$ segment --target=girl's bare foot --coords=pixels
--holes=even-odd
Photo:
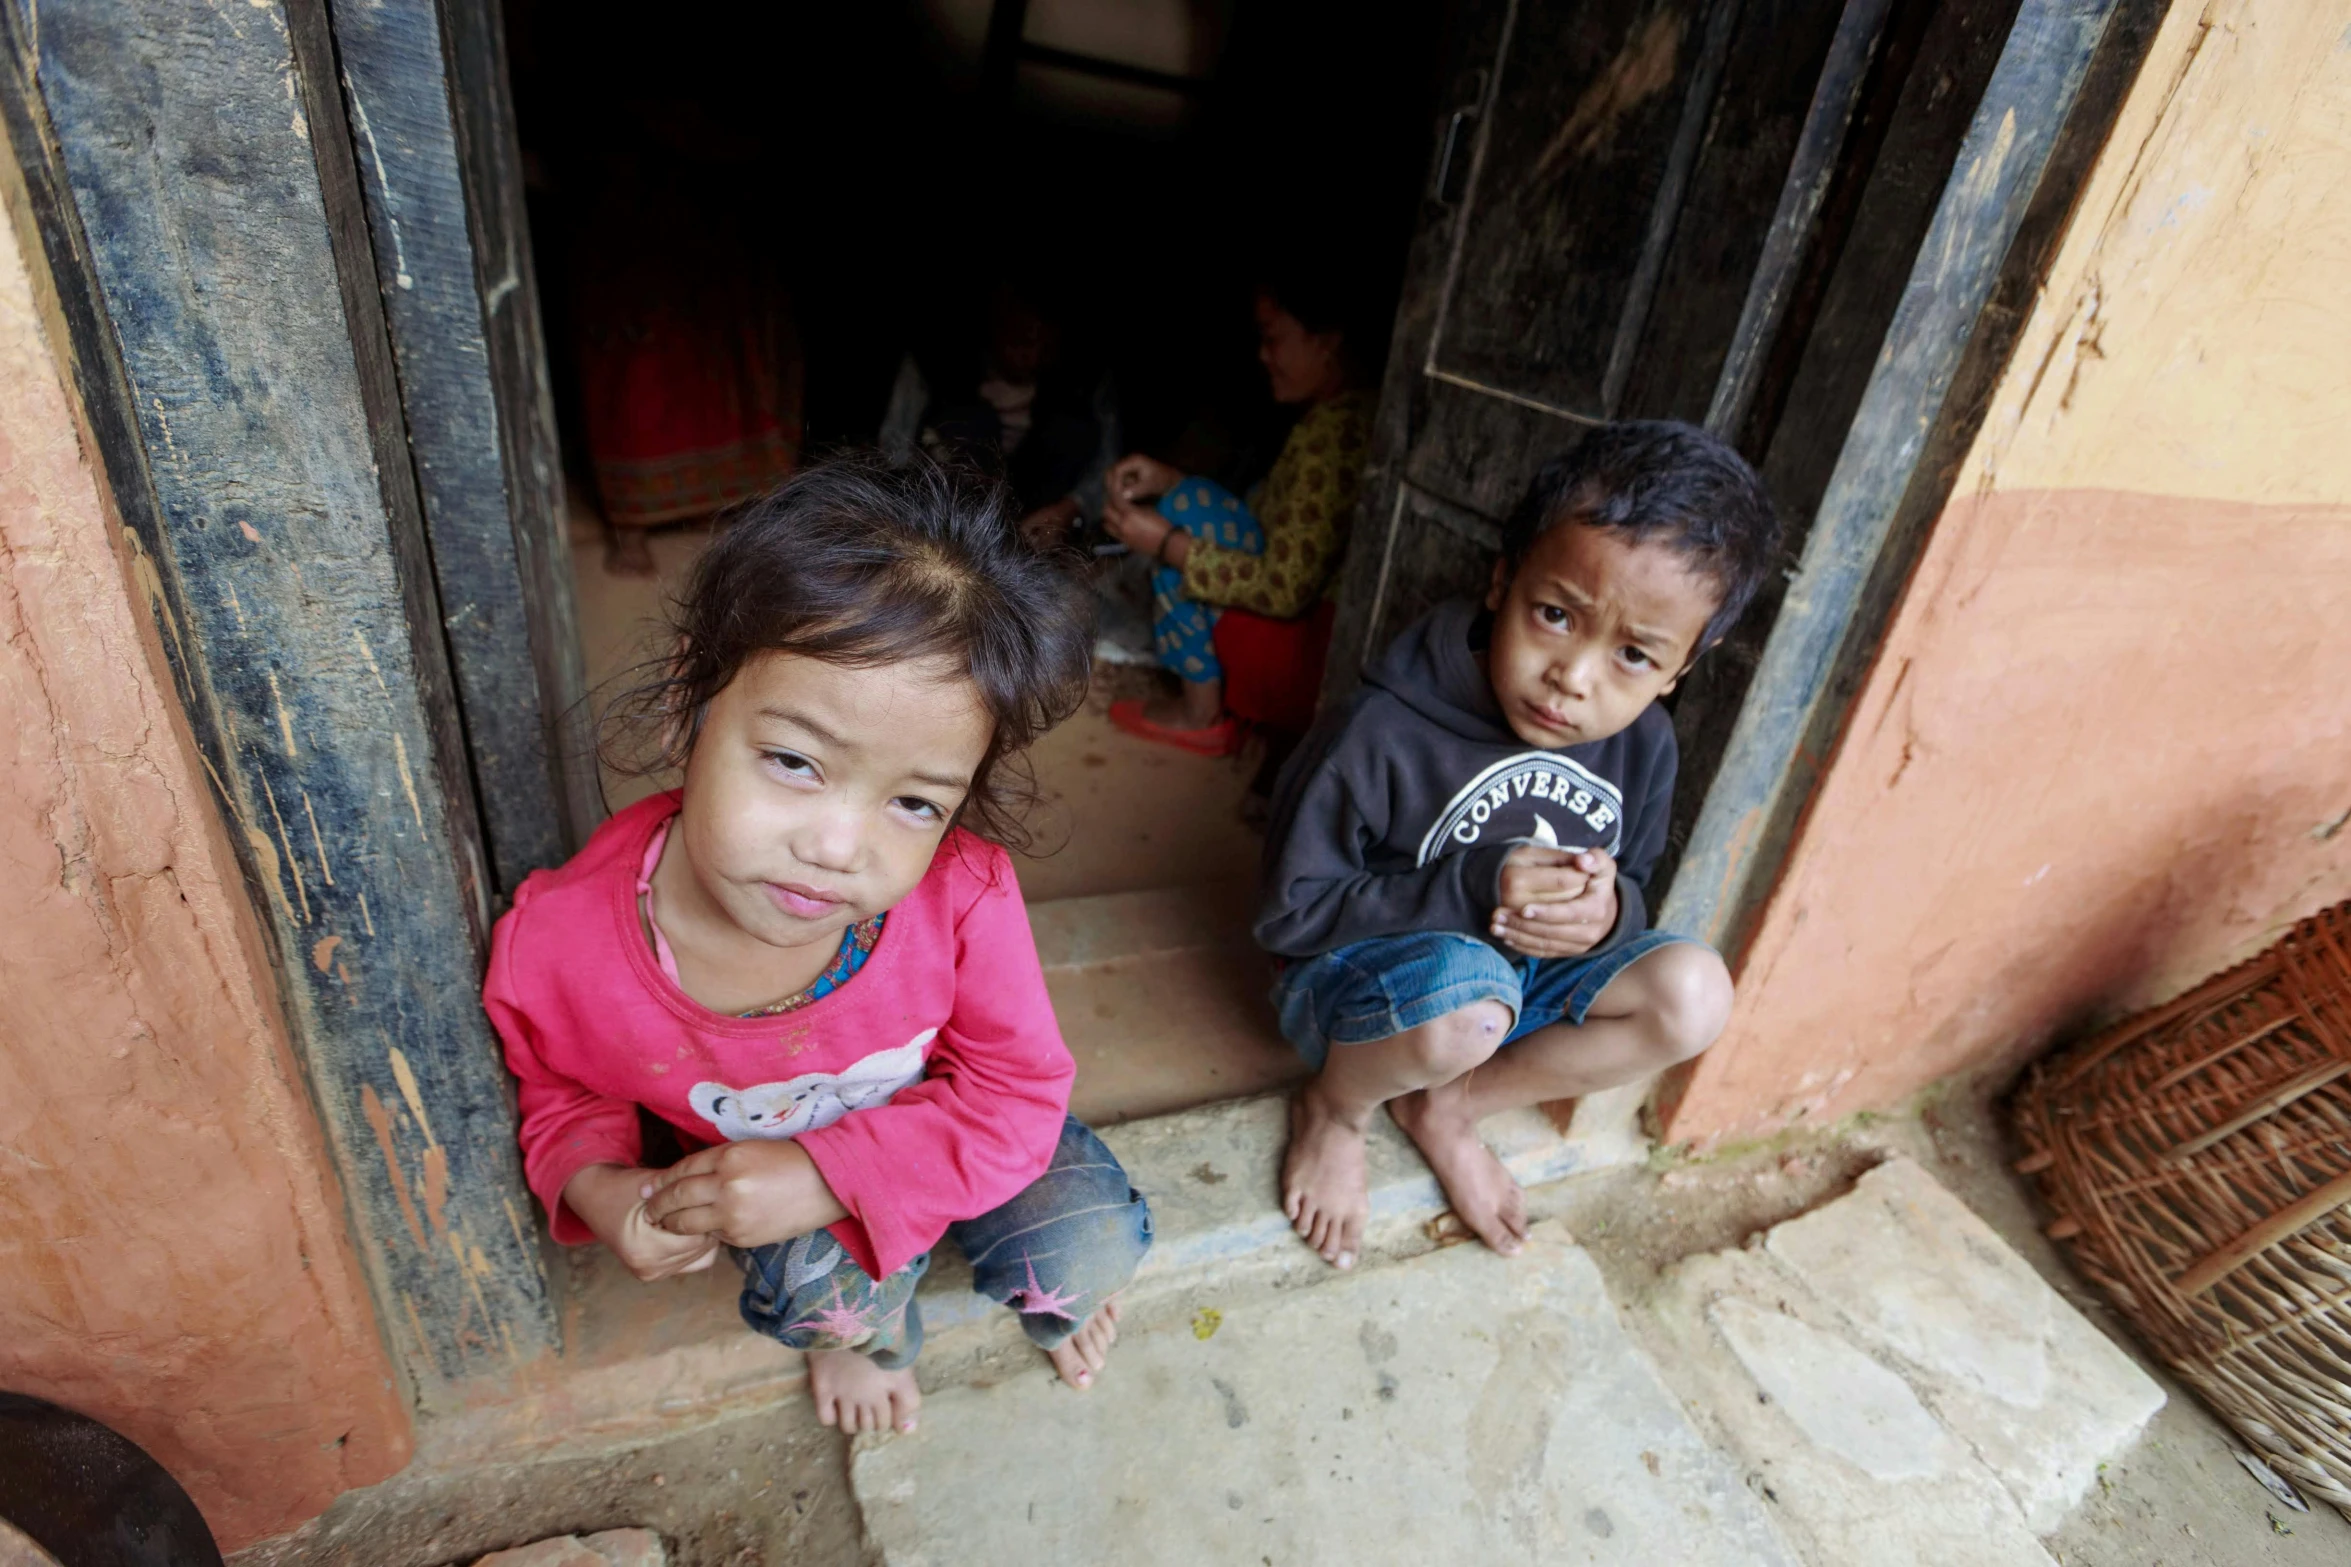
[[[1103,1303],[1073,1335],[1060,1346],[1046,1353],[1062,1381],[1074,1389],[1085,1392],[1105,1366],[1110,1348],[1117,1340],[1117,1325],[1120,1313],[1119,1298],[1115,1295]]]
[[[1520,1252],[1528,1231],[1523,1190],[1478,1135],[1475,1121],[1446,1103],[1452,1096],[1442,1087],[1407,1094],[1389,1102],[1389,1113],[1421,1151],[1459,1218],[1491,1249],[1506,1257]]]
[[[811,1350],[807,1355],[811,1389],[820,1422],[849,1433],[890,1431],[912,1432],[916,1427],[921,1395],[911,1367],[895,1370],[882,1369],[867,1356],[854,1350]]]
[[[657,564],[645,529],[637,527],[614,527],[609,530],[605,567],[609,574],[626,577],[652,577],[657,575]]]
[[[1368,1214],[1367,1158],[1364,1129],[1348,1125],[1321,1102],[1310,1085],[1291,1100],[1291,1134],[1282,1169],[1283,1210],[1302,1239],[1332,1265],[1345,1270],[1354,1265]]]

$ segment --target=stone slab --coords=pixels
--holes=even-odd
[[[1523,1256],[1507,1262],[1473,1245],[1230,1306],[1205,1337],[1179,1323],[1130,1337],[1092,1394],[1070,1394],[1041,1369],[933,1395],[913,1436],[861,1439],[851,1472],[871,1540],[890,1567],[934,1567],[978,1561],[1086,1562],[1121,1567],[1272,1560],[1284,1564],[1559,1562],[1794,1567],[1763,1505],[1698,1435],[1621,1326],[1594,1264],[1554,1225],[1539,1225]]]
[[[567,1535],[495,1552],[477,1559],[472,1567],[666,1567],[666,1551],[659,1536],[647,1529],[615,1529],[582,1537]]]
[[[584,1537],[581,1543],[604,1560],[611,1567],[666,1567],[666,1552],[660,1537],[649,1529],[631,1528],[604,1531]]]
[[[490,1553],[477,1559],[472,1567],[609,1567],[604,1558],[591,1550],[577,1536],[565,1535]]]
[[[1897,1158],[1864,1175],[1849,1196],[1771,1230],[1764,1250],[1845,1321],[1855,1343],[1901,1367],[1923,1400],[2008,1488],[2036,1535],[2054,1531],[2094,1483],[2099,1465],[2127,1451],[2166,1400],[2163,1391],[2135,1362],[2062,1298],[1976,1214],[1913,1161]]]
[[[1643,1308],[1670,1348],[1677,1391],[1704,1413],[1811,1567],[2051,1567],[2052,1559],[2035,1538],[2007,1490],[1921,1403],[1907,1381],[1851,1343],[1836,1316],[1809,1299],[1758,1251],[1730,1251],[1692,1257],[1667,1270],[1662,1287]]]

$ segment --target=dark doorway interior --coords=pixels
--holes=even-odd
[[[1170,0],[990,6],[987,0],[916,0],[843,6],[722,3],[647,13],[611,0],[519,0],[507,10],[516,99],[560,423],[574,472],[588,480],[580,341],[621,270],[653,248],[672,252],[663,278],[693,275],[697,247],[719,242],[748,252],[792,310],[808,449],[874,440],[905,353],[931,364],[969,353],[995,285],[1012,280],[1056,314],[1066,356],[1099,363],[1115,376],[1129,447],[1176,452],[1244,479],[1269,460],[1282,428],[1255,361],[1248,292],[1277,252],[1306,245],[1359,271],[1367,292],[1392,302],[1428,153],[1431,47],[1441,20],[1433,3],[1383,8],[1378,27],[1347,5]],[[631,232],[632,183],[679,234]],[[1006,13],[1026,13],[1018,47],[1002,39]]]
[[[1362,377],[1374,385],[1430,163],[1442,4],[1391,6],[1369,27],[1359,6],[1255,0],[891,0],[853,5],[710,4],[648,16],[609,0],[510,0],[507,21],[516,109],[565,467],[581,641],[597,708],[659,644],[658,615],[724,514],[682,499],[647,529],[652,576],[608,570],[615,512],[629,504],[606,461],[614,413],[613,337],[653,304],[695,313],[722,369],[763,353],[797,459],[882,436],[911,367],[936,394],[979,361],[997,297],[1009,285],[1051,318],[1068,381],[1113,389],[1120,450],[1145,452],[1243,491],[1269,467],[1296,412],[1275,405],[1258,359],[1252,293],[1272,271],[1304,265],[1341,270],[1361,313]],[[1155,677],[1147,668],[1105,661],[1093,702],[1037,748],[1042,851],[1019,862],[1029,902],[1144,894],[1212,908],[1237,933],[1260,848],[1243,812],[1260,751],[1211,760],[1114,730],[1107,705]],[[1261,1087],[1295,1070],[1258,1006],[1264,976],[1244,937],[1188,984],[1217,1003],[1188,1024],[1183,1082],[1168,1081],[1171,1042],[1136,1033],[1132,977],[1054,978],[1092,1116],[1111,1119]],[[667,781],[606,773],[605,798],[614,808]],[[626,407],[661,409],[666,387]]]

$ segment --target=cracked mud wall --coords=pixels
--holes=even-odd
[[[2176,0],[2132,89],[1746,956],[1732,1029],[1699,1066],[1667,1122],[1670,1138],[1711,1143],[1890,1106],[1946,1076],[2012,1069],[2059,1035],[2175,995],[2351,891],[2351,243],[2351,0]]]
[[[114,522],[82,445],[17,225],[0,222],[0,731],[12,739],[0,756],[0,1387],[39,1395],[105,1420],[145,1446],[190,1490],[227,1549],[284,1529],[406,1462],[410,1429],[345,1230],[341,1196],[275,1008],[272,979],[210,788],[167,683],[148,608],[133,597]]]

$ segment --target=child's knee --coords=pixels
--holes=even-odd
[[[1692,943],[1680,943],[1661,949],[1648,960],[1653,967],[1648,975],[1650,1008],[1664,1065],[1690,1060],[1710,1047],[1727,1027],[1736,993],[1723,959],[1710,948]]]
[[[1506,1039],[1515,1018],[1510,1007],[1497,1000],[1487,999],[1442,1015],[1413,1031],[1416,1061],[1439,1082],[1449,1081],[1487,1061]]]
[[[1054,1161],[1045,1175],[998,1209],[955,1227],[953,1234],[971,1262],[978,1291],[1023,1309],[1022,1303],[1040,1299],[1094,1302],[1125,1287],[1151,1246],[1153,1231],[1151,1209],[1110,1150],[1075,1118],[1067,1120]]]

